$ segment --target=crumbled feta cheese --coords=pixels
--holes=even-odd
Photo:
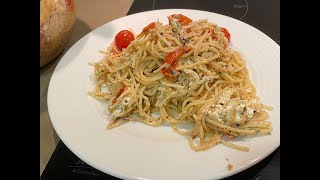
[[[202,80],[209,81],[213,80],[213,78],[211,77],[204,76],[203,75]]]
[[[205,112],[207,116],[215,120],[217,120],[221,122],[224,121],[224,122],[229,121],[236,121],[240,122],[243,118],[241,118],[245,116],[249,119],[251,119],[256,112],[259,113],[259,109],[254,108],[250,108],[249,106],[258,102],[260,101],[257,99],[246,100],[242,100],[237,98],[230,99],[230,98],[234,91],[234,89],[229,89],[223,93],[218,104],[214,105],[209,109]]]
[[[113,117],[118,117],[121,112],[122,114],[123,110],[123,105],[119,105],[115,106],[113,113],[110,115]]]
[[[123,105],[125,105],[126,106],[130,103],[131,99],[130,97],[125,97],[123,101]]]
[[[252,118],[254,113],[254,110],[251,108],[247,107],[246,110],[246,114],[248,118]]]
[[[239,121],[241,118],[242,112],[241,114],[238,110],[236,113],[236,121]]]
[[[235,90],[233,89],[229,89],[225,91],[221,96],[219,103],[225,104],[228,100],[230,100],[231,95],[233,94]]]
[[[177,29],[178,27],[178,19],[173,19],[171,22],[171,24],[173,29]]]
[[[230,111],[232,109],[233,105],[229,105],[227,106],[221,111],[222,115],[227,115],[228,111]]]
[[[241,103],[240,105],[236,107],[236,111],[238,112],[243,113],[245,106],[245,104]]]

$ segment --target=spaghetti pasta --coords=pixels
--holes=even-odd
[[[101,61],[89,64],[94,66],[96,86],[89,94],[100,100],[110,100],[108,110],[111,114],[111,120],[106,128],[110,129],[130,121],[139,121],[150,126],[159,126],[165,123],[169,123],[175,132],[188,137],[191,148],[197,151],[206,150],[220,143],[232,148],[248,152],[248,148],[232,144],[222,139],[223,137],[232,138],[255,134],[271,134],[273,125],[267,120],[269,116],[266,110],[272,110],[272,108],[262,104],[256,94],[256,89],[250,80],[245,61],[239,53],[228,47],[229,35],[217,25],[206,20],[193,21],[182,14],[168,16],[169,24],[165,25],[158,21],[149,24],[126,48],[119,50],[114,42],[106,51],[100,51],[106,56]],[[189,124],[192,128],[188,130],[179,129],[179,124]],[[104,92],[104,87],[108,88],[110,92]],[[155,113],[161,114],[158,118]]]

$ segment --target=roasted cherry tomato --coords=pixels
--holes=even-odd
[[[168,54],[165,59],[164,64],[167,64],[161,71],[163,75],[164,75],[167,80],[171,80],[172,78],[177,76],[179,73],[176,69],[175,71],[175,67],[178,61],[177,61],[182,55],[190,50],[190,47],[186,46],[183,46]]]
[[[231,36],[229,32],[226,28],[220,28],[221,30],[221,32],[223,32],[228,40],[228,42],[230,42],[230,38]]]
[[[115,44],[119,49],[120,50],[124,49],[122,48],[127,48],[130,43],[135,39],[133,33],[129,32],[131,31],[125,30],[123,30],[119,32],[115,37]]]
[[[137,36],[139,37],[147,33],[152,29],[155,28],[155,22],[150,23],[148,26],[147,26],[143,28],[143,31]]]
[[[188,17],[181,14],[174,14],[170,16],[168,16],[169,21],[172,21],[172,19],[178,19],[178,23],[179,22],[183,25],[187,25],[192,22],[192,19],[188,18]]]
[[[168,63],[169,65],[174,66],[179,58],[186,52],[187,52],[191,49],[187,46],[183,46],[179,48],[172,52],[167,55],[165,60],[164,63]]]
[[[147,32],[154,28],[155,28],[155,22],[153,22],[151,23],[143,29],[143,32]]]

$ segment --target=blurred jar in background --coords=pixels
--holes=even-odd
[[[40,0],[40,68],[44,66],[50,62],[59,55],[62,51],[72,31],[76,18],[76,5],[74,0]]]

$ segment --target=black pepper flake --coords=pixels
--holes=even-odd
[[[152,122],[150,121],[149,121],[150,123]]]
[[[235,125],[238,127],[241,125],[237,124]]]
[[[161,32],[160,35],[163,35],[163,32]]]
[[[219,103],[221,105],[225,105],[223,103]]]
[[[256,113],[256,110],[252,111],[255,113]]]

